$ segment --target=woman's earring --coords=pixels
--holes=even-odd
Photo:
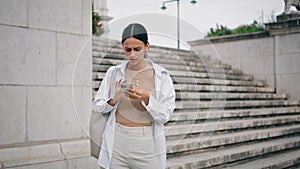
[[[145,58],[149,57],[148,56],[148,50],[146,49],[144,57]]]

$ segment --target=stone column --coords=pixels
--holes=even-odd
[[[0,166],[7,168],[29,169],[48,168],[95,168],[96,160],[90,157],[88,133],[88,127],[91,110],[92,92],[92,58],[91,1],[85,0],[66,0],[62,1],[48,0],[1,0],[0,11],[0,104]]]

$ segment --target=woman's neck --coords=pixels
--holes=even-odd
[[[147,67],[147,63],[145,60],[143,61],[137,65],[129,65],[129,63],[127,68],[130,70],[137,71],[147,68],[145,67]]]

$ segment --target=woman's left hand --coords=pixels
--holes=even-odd
[[[147,106],[149,102],[149,99],[150,95],[148,91],[144,90],[136,90],[138,89],[129,88],[129,90],[128,88],[126,92],[125,92],[128,97],[132,99],[137,100],[144,101],[144,102]]]

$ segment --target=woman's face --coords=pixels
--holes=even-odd
[[[143,63],[146,51],[148,49],[149,45],[149,43],[146,44],[146,45],[140,40],[136,39],[132,37],[130,37],[126,39],[123,44],[123,49],[127,58],[129,61],[129,66],[131,67],[135,67],[137,68],[142,65],[140,64]]]

